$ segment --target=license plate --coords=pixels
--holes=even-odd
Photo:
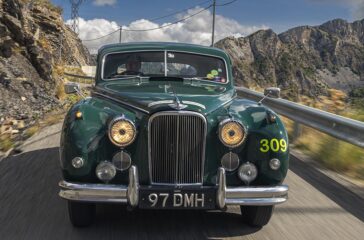
[[[216,191],[214,188],[202,188],[197,190],[169,189],[150,189],[140,189],[140,197],[139,206],[140,208],[149,209],[215,209],[215,205]]]

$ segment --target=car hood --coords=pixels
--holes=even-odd
[[[199,112],[206,115],[224,105],[228,104],[236,95],[234,88],[226,86],[209,84],[176,82],[155,81],[146,83],[119,81],[120,82],[115,82],[100,84],[96,86],[93,94],[99,96],[111,99],[128,106],[142,111],[149,114],[159,111],[174,110],[182,110]],[[177,101],[180,101],[181,105],[178,106],[182,109],[178,109]]]

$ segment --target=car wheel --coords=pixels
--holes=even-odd
[[[72,201],[68,201],[68,209],[70,220],[73,226],[78,227],[85,227],[90,225],[93,221],[95,216],[96,208],[95,204],[91,203],[85,203]]]
[[[274,206],[240,206],[242,217],[243,215],[244,221],[246,224],[257,227],[261,227],[267,224],[271,218],[271,217],[273,213]]]

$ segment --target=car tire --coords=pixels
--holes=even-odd
[[[73,226],[78,227],[86,227],[92,224],[95,217],[96,209],[96,208],[95,204],[91,203],[76,202],[74,201],[68,201],[68,207],[69,217],[71,222]]]
[[[241,212],[243,218],[245,223],[251,226],[258,227],[262,227],[268,223],[271,218],[272,214],[273,214],[274,206],[240,206]]]

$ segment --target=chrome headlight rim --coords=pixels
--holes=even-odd
[[[247,129],[245,125],[240,121],[235,119],[229,118],[227,118],[219,123],[219,125],[218,136],[221,143],[225,146],[232,149],[232,148],[236,148],[242,145],[246,141],[247,135]],[[221,134],[223,126],[229,122],[233,122],[239,124],[242,129],[244,133],[243,139],[237,144],[231,145],[225,143],[222,138],[222,134]]]
[[[108,126],[108,136],[111,142],[115,145],[119,147],[124,148],[130,145],[135,141],[137,134],[137,132],[135,124],[132,120],[129,119],[124,116],[118,116],[111,120]],[[125,144],[121,144],[117,142],[112,138],[111,131],[112,126],[119,121],[125,121],[131,124],[133,128],[134,132],[134,136],[133,137],[129,142]]]

